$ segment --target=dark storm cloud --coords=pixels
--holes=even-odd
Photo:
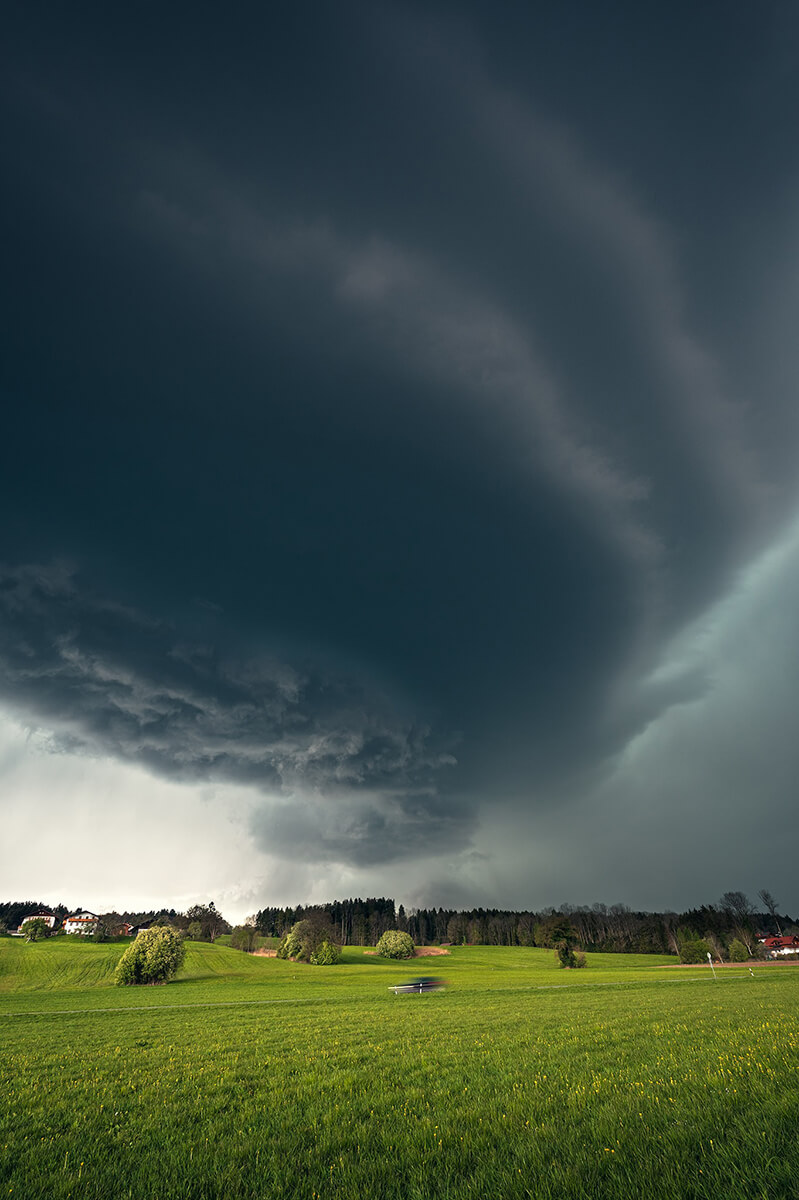
[[[80,591],[73,573],[67,567],[28,566],[0,571],[2,698],[6,705],[54,728],[53,750],[88,752],[139,763],[159,774],[183,780],[216,780],[248,785],[272,796],[293,797],[290,807],[333,806],[335,816],[302,826],[302,816],[286,814],[285,804],[256,817],[257,834],[275,852],[299,836],[304,855],[312,860],[332,852],[339,861],[373,862],[416,852],[427,838],[435,845],[438,825],[458,844],[468,833],[472,816],[467,810],[436,812],[436,773],[455,762],[449,753],[434,747],[429,730],[401,721],[385,699],[357,682],[302,670],[263,655],[242,660],[226,658],[210,647],[180,643],[173,626]],[[335,839],[324,826],[336,825]]]
[[[542,816],[604,786],[630,748],[682,706],[712,704],[719,660],[675,653],[680,633],[735,589],[738,571],[776,537],[796,505],[794,364],[785,336],[760,343],[747,326],[763,295],[752,258],[780,265],[793,138],[790,78],[768,72],[778,40],[767,19],[754,28],[743,4],[654,12],[624,4],[618,17],[578,4],[577,19],[518,5],[497,20],[480,5],[373,5],[271,17],[267,37],[257,21],[162,15],[154,28],[15,15],[4,55],[15,185],[3,194],[12,295],[3,381],[9,414],[0,459],[6,562],[77,560],[81,575],[13,566],[5,574],[6,701],[82,744],[181,779],[224,778],[269,792],[252,825],[258,843],[348,862],[462,848],[502,804]],[[705,794],[720,812],[724,770],[714,762]],[[191,596],[203,598],[206,624],[187,614]],[[457,765],[447,762],[451,730],[458,730]],[[791,281],[772,287],[790,310]],[[783,312],[760,323],[785,330]]]
[[[544,646],[534,619],[522,631],[505,624],[507,645],[536,647],[529,665],[548,681],[555,672],[573,689],[578,678],[581,699],[570,706],[568,725],[553,729],[549,690],[545,713],[529,695],[518,709],[507,701],[517,685],[507,658],[499,701],[504,724],[518,748],[502,747],[502,775],[508,783],[524,775],[553,783],[549,760],[562,772],[563,738],[572,743],[571,766],[605,757],[663,710],[707,686],[700,675],[639,686],[634,677],[655,661],[663,641],[728,581],[743,552],[792,498],[793,478],[775,478],[751,447],[739,398],[722,384],[723,370],[686,325],[673,257],[666,238],[622,186],[591,163],[566,132],[502,102],[484,80],[481,91],[470,77],[463,101],[481,109],[488,132],[482,151],[508,159],[511,178],[521,173],[544,230],[562,246],[551,272],[567,268],[587,290],[582,324],[564,311],[559,319],[579,352],[549,360],[511,295],[470,289],[439,261],[383,239],[347,240],[327,221],[289,223],[250,206],[243,189],[195,160],[161,172],[170,202],[151,192],[141,198],[150,223],[176,253],[214,265],[235,298],[244,271],[255,270],[255,289],[288,277],[299,281],[305,331],[334,326],[344,339],[355,321],[361,358],[393,362],[411,386],[423,380],[426,404],[457,422],[447,433],[436,427],[439,451],[486,476],[497,489],[513,480],[521,524],[534,531],[538,498],[554,516],[540,562],[557,563],[556,539],[577,547],[586,590],[577,603],[585,629],[587,605],[615,662],[596,644],[572,664],[568,647],[580,638],[570,618],[566,576],[556,578],[561,598],[561,635]],[[495,580],[523,597],[541,589],[530,559],[521,565],[511,552]],[[479,665],[481,636],[469,628],[468,662]],[[526,723],[536,755],[518,758]],[[614,614],[603,606],[600,590],[616,593]],[[604,577],[601,590],[591,582],[591,558]],[[497,607],[486,609],[487,630],[499,619]],[[413,425],[417,413],[407,399],[403,417]],[[390,429],[391,407],[374,417]],[[546,272],[536,283],[552,299]],[[493,770],[493,789],[506,786]],[[419,457],[419,437],[407,450]],[[452,634],[459,636],[456,606]]]

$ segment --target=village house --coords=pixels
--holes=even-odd
[[[40,919],[44,921],[47,927],[51,930],[55,929],[57,925],[57,919],[53,914],[45,912],[40,912],[27,915],[21,920],[18,930],[16,932],[18,936],[24,934],[24,925],[28,922],[35,919]]]
[[[68,934],[77,934],[83,936],[88,936],[92,934],[96,931],[98,925],[99,919],[97,915],[87,911],[83,911],[75,915],[66,917],[63,922],[63,929]]]
[[[787,935],[783,936],[772,936],[758,939],[769,957],[776,958],[782,956],[795,955],[799,954],[799,936],[795,935]]]
[[[114,937],[134,937],[137,931],[137,927],[126,921],[111,921],[106,917],[105,923],[107,932]]]

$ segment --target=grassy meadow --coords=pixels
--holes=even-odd
[[[224,946],[191,944],[179,979],[165,987],[113,988],[113,968],[124,947],[54,939],[33,945],[0,938],[0,1196],[152,1200],[208,1198],[479,1197],[665,1197],[774,1198],[799,1196],[799,1021],[799,966],[768,964],[719,970],[717,983],[706,967],[668,969],[669,958],[589,954],[588,970],[564,972],[543,949],[456,947],[449,956],[393,965],[349,948],[340,967],[316,968],[241,954]],[[395,997],[387,987],[415,974],[444,975],[450,986],[444,992]]]

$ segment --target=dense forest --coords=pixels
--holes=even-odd
[[[658,913],[635,911],[622,904],[581,906],[564,905],[539,911],[517,911],[494,909],[451,910],[442,908],[395,910],[394,901],[386,898],[352,899],[306,908],[264,908],[255,915],[255,923],[260,933],[280,937],[311,911],[323,911],[344,944],[374,945],[384,930],[396,927],[408,932],[417,945],[440,943],[546,947],[551,944],[550,931],[566,917],[574,929],[578,946],[587,951],[651,953],[678,953],[686,940],[706,939],[709,949],[722,956],[733,940],[741,939],[752,948],[758,934],[799,932],[793,918],[773,911],[758,912],[741,892],[728,893],[716,904],[679,913]]]
[[[352,898],[319,905],[263,908],[245,922],[263,936],[282,937],[299,921],[314,914],[324,914],[342,945],[375,945],[385,930],[397,928],[408,932],[417,945],[444,943],[550,947],[552,931],[567,918],[579,947],[587,951],[691,954],[702,958],[708,950],[725,959],[734,943],[741,944],[751,956],[757,951],[757,935],[799,934],[799,925],[791,916],[780,914],[770,892],[761,891],[762,912],[741,892],[727,892],[718,902],[680,913],[635,911],[622,904],[581,906],[563,905],[538,911],[483,909],[405,908],[389,898]],[[167,920],[194,939],[211,940],[232,928],[212,903],[194,906],[181,914],[172,908],[139,912],[128,911],[98,914],[105,928],[112,932],[125,920],[136,926]],[[46,910],[62,920],[70,911],[62,904],[53,906],[37,901],[0,903],[0,929],[15,930],[24,916]]]

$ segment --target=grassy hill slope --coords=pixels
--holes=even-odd
[[[113,986],[115,967],[127,944],[82,942],[74,938],[53,938],[34,943],[26,943],[23,939],[2,938],[0,942],[0,993],[36,991],[61,992]],[[188,942],[186,960],[178,978],[185,980],[215,979],[221,977],[239,979],[258,975],[265,960],[249,956],[226,946]]]
[[[565,972],[559,968],[551,950],[515,947],[454,947],[449,955],[396,962],[378,958],[361,947],[345,947],[343,968],[316,968],[245,954],[218,941],[214,944],[187,942],[186,960],[177,978],[180,982],[230,979],[242,982],[263,979],[266,972],[274,980],[301,977],[313,986],[323,982],[326,988],[352,985],[354,968],[365,984],[381,973],[386,974],[386,985],[405,975],[454,975],[474,986],[522,986],[550,982],[581,984],[596,982],[608,972],[616,976],[676,963],[675,957],[658,955],[589,954],[589,970]],[[112,986],[115,967],[127,944],[82,942],[76,938],[51,938],[32,944],[16,938],[0,938],[0,993],[31,991],[56,992]]]

